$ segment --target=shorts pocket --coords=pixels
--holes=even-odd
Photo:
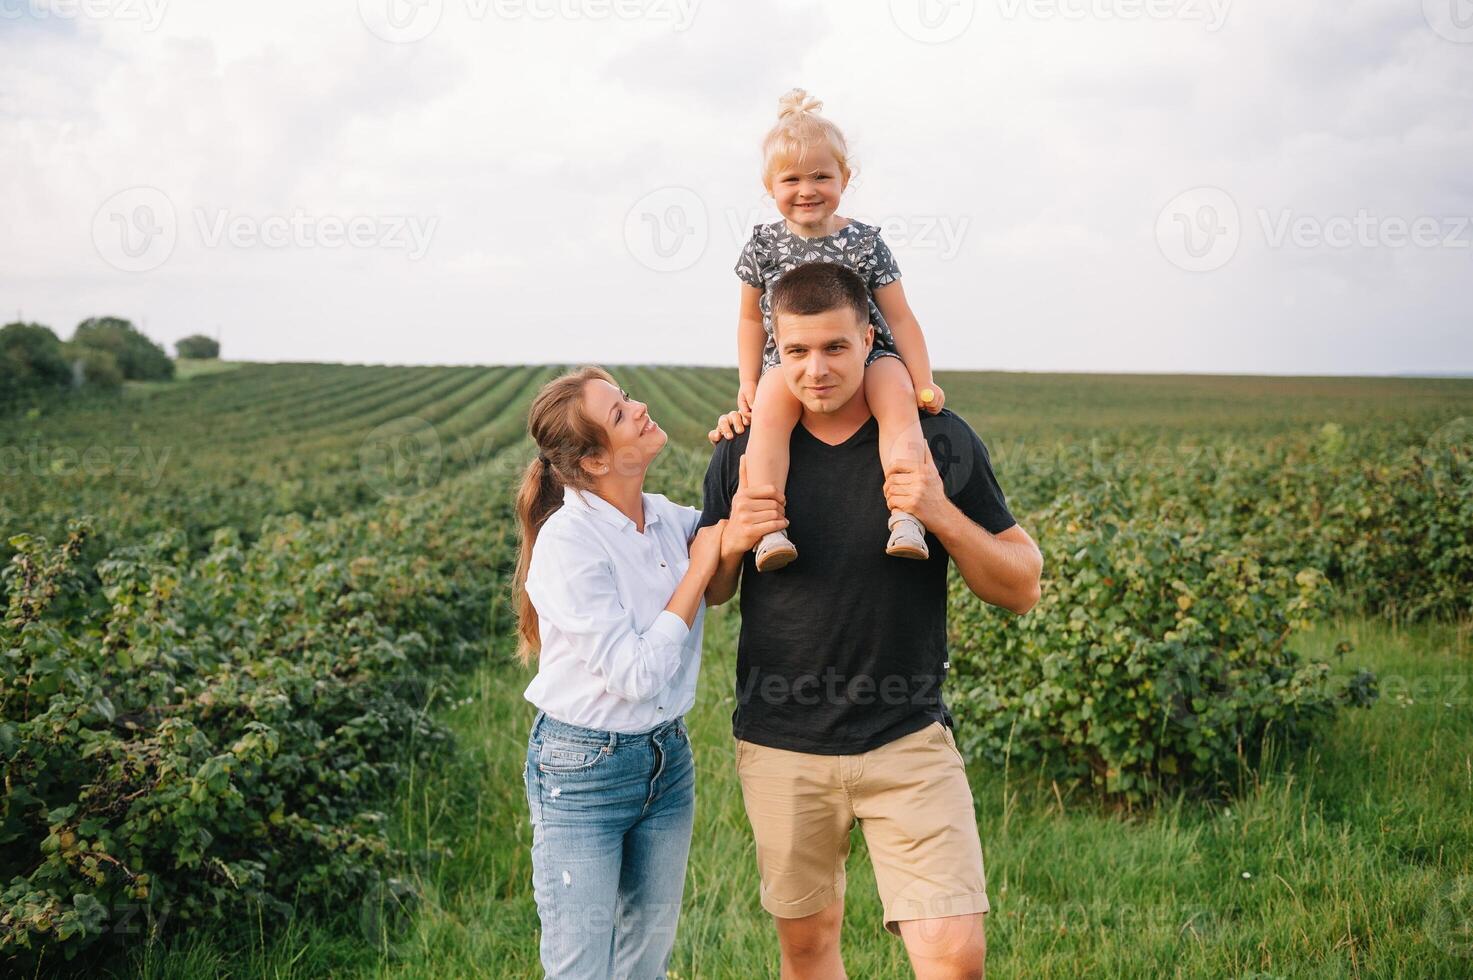
[[[943,722],[938,722],[934,723],[941,727],[943,739],[949,747],[959,764],[965,768],[965,760],[960,752],[953,733],[952,729]]]
[[[538,767],[540,771],[548,773],[567,773],[587,771],[595,767],[610,755],[606,747],[554,739],[544,739],[541,744],[538,754]]]

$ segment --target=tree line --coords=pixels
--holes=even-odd
[[[96,391],[116,391],[125,380],[172,380],[176,366],[163,347],[138,330],[129,320],[113,316],[89,317],[77,325],[70,340],[64,341],[47,325],[17,321],[0,327],[0,408],[10,407],[52,394],[81,390]],[[175,346],[180,358],[210,359],[219,357],[219,342],[198,333],[179,340]]]

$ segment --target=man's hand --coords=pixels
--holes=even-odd
[[[902,510],[914,516],[929,528],[948,510],[955,507],[944,492],[944,486],[927,443],[924,460],[919,465],[913,460],[904,460],[897,464],[885,480],[883,489],[890,510]]]
[[[733,410],[718,418],[717,427],[708,432],[708,439],[713,445],[718,443],[721,439],[732,439],[750,424],[750,413],[739,410]]]
[[[788,527],[788,521],[784,516],[785,496],[772,484],[757,487],[747,486],[747,458],[745,454],[739,459],[739,479],[726,529],[722,537],[722,552],[724,556],[743,555],[752,549],[765,534]]]

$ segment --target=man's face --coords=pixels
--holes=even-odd
[[[847,404],[863,383],[864,363],[873,342],[873,327],[852,309],[842,308],[805,316],[779,312],[775,326],[780,361],[779,368],[789,388],[808,411],[821,414],[836,412]]]

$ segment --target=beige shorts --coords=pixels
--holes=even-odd
[[[962,759],[949,728],[938,722],[868,752],[855,755],[821,755],[784,750],[735,739],[735,755],[745,806],[755,839],[763,908],[776,917],[795,918],[817,913],[844,895],[851,829],[857,821],[866,839],[883,907],[885,929],[899,936],[898,921],[989,912],[983,861],[973,802]]]

